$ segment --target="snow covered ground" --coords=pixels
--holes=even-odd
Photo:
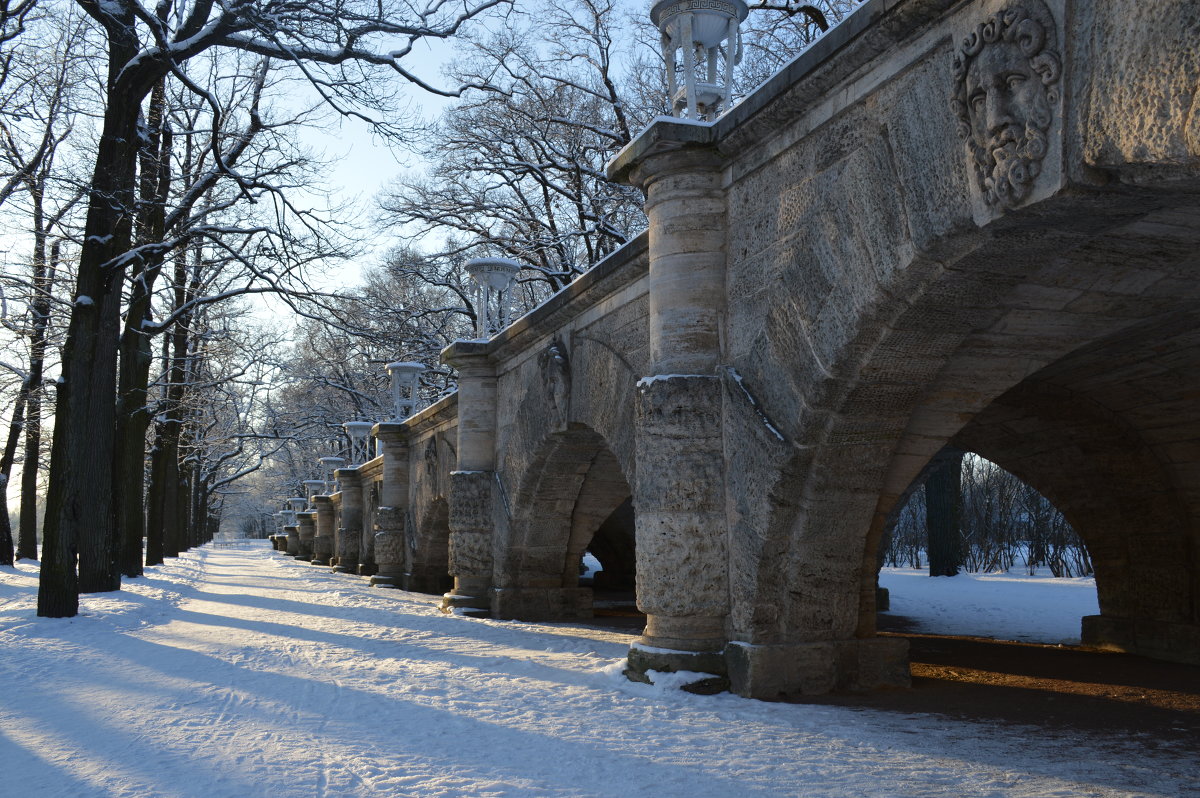
[[[918,623],[915,631],[939,634],[970,635],[1028,642],[1078,644],[1080,640],[1080,618],[1099,613],[1094,578],[1050,578],[1047,568],[1034,577],[1018,572],[994,574],[963,574],[950,578],[945,577],[929,578],[927,569],[884,568],[880,575],[880,585],[889,589],[891,602],[890,613],[910,618]]]
[[[6,798],[338,796],[588,796],[720,798],[759,796],[1197,796],[1197,751],[1144,747],[1139,741],[952,720],[943,717],[815,705],[768,704],[725,695],[702,697],[678,691],[665,679],[653,686],[630,683],[619,674],[630,637],[620,633],[443,616],[432,597],[372,589],[362,581],[293,561],[257,543],[193,551],[113,594],[84,597],[82,615],[65,621],[35,618],[35,567],[0,568],[0,795]],[[988,622],[1013,622],[1028,634],[1031,618],[985,608],[1003,578],[930,579],[895,570],[884,575],[897,612],[923,619],[931,630],[988,633]],[[1038,616],[1073,615],[1054,624],[1040,616],[1047,640],[1071,638],[1095,593],[1077,579],[1065,587],[1042,579],[1010,582]]]

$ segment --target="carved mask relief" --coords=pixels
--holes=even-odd
[[[1026,0],[1010,4],[977,25],[954,52],[953,69],[956,90],[950,104],[958,119],[958,130],[970,154],[975,180],[988,205],[1009,208],[1021,203],[1030,193],[1049,149],[1049,132],[1054,119],[1062,68],[1056,46],[1057,36],[1053,18],[1042,0]]]

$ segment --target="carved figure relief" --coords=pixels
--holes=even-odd
[[[541,368],[549,406],[556,415],[556,428],[565,427],[569,418],[571,385],[570,366],[565,345],[560,340],[556,340],[539,356],[539,364]]]
[[[1010,4],[978,25],[954,53],[953,67],[955,90],[950,104],[958,119],[958,130],[970,153],[975,180],[988,205],[1004,208],[1018,204],[1029,195],[1049,149],[1049,133],[1059,95],[1058,90],[1062,69],[1054,20],[1042,0],[1025,0]]]
[[[426,475],[430,482],[436,485],[436,480],[438,472],[438,463],[437,436],[433,436],[428,441],[426,445],[423,457]]]

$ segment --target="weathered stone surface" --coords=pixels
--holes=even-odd
[[[287,541],[285,550],[288,555],[295,556],[300,553],[299,534],[299,527],[294,525],[284,527]]]
[[[637,565],[640,609],[652,615],[724,617],[728,611],[727,553],[723,445],[721,432],[722,390],[717,377],[674,376],[644,381],[637,392],[637,453],[639,466],[634,493],[638,527]]]
[[[382,506],[376,510],[375,555],[377,574],[372,580],[372,585],[383,584],[395,584],[405,571],[406,563],[406,552],[404,531],[405,521],[405,512],[400,508]]]
[[[1085,165],[1120,172],[1123,178],[1139,180],[1158,172],[1193,177],[1200,175],[1200,118],[1195,97],[1200,81],[1200,53],[1195,44],[1200,35],[1200,9],[1191,0],[1166,0],[1150,5],[1132,0],[1118,0],[1074,8],[1075,15],[1070,21],[1073,36],[1085,47],[1077,64],[1088,85],[1087,95],[1078,97],[1080,122],[1075,133]]]
[[[707,651],[701,652],[668,650],[634,644],[631,648],[628,656],[627,677],[637,681],[644,681],[646,672],[652,670],[667,672],[689,671],[698,673],[724,675],[727,669],[725,658],[720,651]]]
[[[451,475],[452,488],[449,509],[449,522],[451,533],[449,554],[450,574],[455,575],[490,575],[492,562],[491,538],[493,517],[494,485],[494,473],[489,471],[456,472]]]

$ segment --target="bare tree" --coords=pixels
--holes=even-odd
[[[468,255],[501,255],[516,259],[527,269],[520,279],[529,287],[528,299],[535,304],[616,249],[645,224],[638,190],[608,182],[603,166],[657,110],[630,102],[627,73],[618,68],[624,50],[635,45],[631,37],[622,34],[617,8],[610,0],[546,0],[528,16],[513,13],[505,26],[470,40],[468,52],[454,66],[454,75],[465,84],[487,84],[448,109],[426,139],[424,154],[433,164],[426,176],[397,183],[381,200],[389,221],[406,244],[427,243],[433,234],[441,237],[440,245],[428,260],[410,259],[414,277],[427,272],[431,285],[455,293],[461,280],[443,267],[457,268]]]
[[[968,453],[964,456],[950,458],[958,463],[959,473],[958,484],[959,526],[956,544],[962,567],[969,572],[989,572],[1008,571],[1021,559],[1030,574],[1046,566],[1055,577],[1092,574],[1090,558],[1083,542],[1061,513],[1034,488],[1007,471],[977,455]],[[938,473],[934,472],[926,483],[912,492],[906,504],[896,512],[887,538],[884,561],[891,566],[921,567],[923,553],[927,555],[931,574],[945,570],[944,565],[936,565],[934,521],[926,522],[929,491],[948,490],[933,484]],[[941,497],[932,502],[948,504],[953,497]],[[955,481],[953,475],[942,475],[947,483]]]
[[[22,113],[0,118],[0,167],[7,177],[0,189],[0,203],[9,200],[4,209],[11,226],[28,233],[30,248],[21,265],[27,268],[0,275],[0,292],[7,290],[23,307],[19,313],[0,312],[3,330],[25,341],[27,354],[21,367],[22,382],[14,400],[9,432],[0,460],[0,503],[6,503],[6,490],[23,434],[24,438],[17,558],[36,559],[37,486],[41,447],[41,431],[44,372],[51,345],[55,286],[63,260],[64,240],[72,235],[71,215],[84,194],[60,162],[78,115],[83,47],[79,40],[81,19],[75,14],[56,20],[43,19],[36,22],[42,48],[20,51],[20,59],[11,53],[3,60],[7,89],[0,101],[2,107],[22,108]],[[12,555],[8,514],[0,518],[0,561]]]
[[[170,75],[212,106],[214,121],[221,116],[220,102],[182,68],[191,60],[213,50],[244,51],[290,64],[322,98],[344,113],[376,121],[386,131],[385,111],[392,93],[378,82],[385,72],[433,89],[402,64],[419,40],[454,36],[466,21],[504,0],[485,0],[462,6],[439,0],[424,6],[351,0],[297,4],[267,0],[218,5],[207,0],[167,0],[150,9],[135,0],[77,1],[104,34],[107,56],[103,114],[77,276],[76,294],[63,353],[63,379],[58,395],[38,610],[40,615],[58,617],[77,613],[79,584],[74,557],[98,583],[91,588],[113,588],[110,530],[117,526],[107,478],[115,447],[115,402],[122,285],[134,258],[133,247],[142,105],[155,86]],[[213,160],[236,180],[218,135],[211,138]]]

